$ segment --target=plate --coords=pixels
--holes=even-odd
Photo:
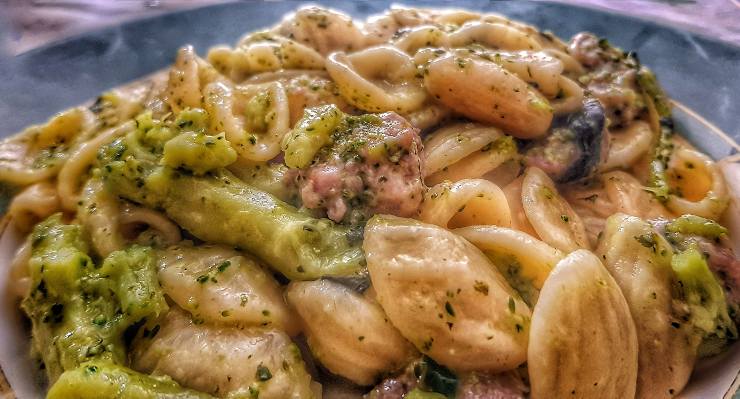
[[[8,136],[31,124],[42,122],[58,111],[83,103],[104,91],[141,77],[165,67],[172,62],[177,49],[184,44],[192,44],[201,55],[215,44],[232,44],[244,33],[272,25],[302,3],[289,1],[253,2],[249,1],[211,6],[152,17],[77,36],[30,51],[13,58],[0,59],[0,137]],[[536,2],[462,0],[453,2],[414,1],[414,6],[457,7],[479,11],[500,13],[551,31],[565,39],[584,29],[608,38],[614,45],[636,52],[644,63],[654,70],[670,96],[676,101],[675,114],[677,129],[697,147],[716,159],[740,160],[740,112],[740,47],[647,21],[595,10],[559,4]],[[15,304],[6,289],[8,264],[19,238],[9,230],[0,240],[0,319],[0,365],[19,398],[43,396],[31,377],[27,337]],[[736,345],[722,357],[697,369],[696,376],[685,397],[723,397],[740,369],[740,346]],[[315,3],[341,10],[357,18],[379,13],[388,8],[391,1],[319,1]]]

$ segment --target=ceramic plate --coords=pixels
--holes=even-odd
[[[84,102],[109,89],[163,68],[172,63],[177,48],[190,42],[201,55],[212,45],[234,43],[242,34],[275,24],[286,13],[302,4],[293,1],[263,2],[249,1],[208,7],[163,15],[89,33],[36,49],[13,58],[0,60],[0,137],[15,133],[27,125],[44,121],[56,112]],[[498,1],[462,0],[451,3],[415,1],[414,6],[458,7],[483,12],[495,12],[551,30],[560,37],[567,38],[580,31],[591,31],[624,49],[637,52],[641,61],[655,71],[664,87],[677,104],[675,114],[678,129],[696,146],[716,159],[740,159],[740,115],[740,47],[724,43],[646,21],[594,10],[558,4]],[[0,241],[0,299],[0,364],[17,396],[21,398],[41,397],[42,393],[30,376],[32,367],[28,354],[27,333],[13,302],[6,291],[7,266],[18,239],[9,231]],[[740,368],[740,346],[736,345],[721,358],[697,368],[691,387],[685,393],[687,397],[719,398],[724,396]],[[391,6],[389,1],[365,1],[351,2],[319,1],[317,3],[344,11],[357,18],[381,12]]]

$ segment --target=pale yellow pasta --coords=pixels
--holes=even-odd
[[[365,37],[365,44],[368,46],[372,46],[388,42],[395,35],[399,28],[398,24],[393,16],[386,14],[369,17],[362,27],[362,30]]]
[[[411,58],[407,55],[394,47],[388,46],[377,46],[350,54],[340,52],[331,54],[327,59],[326,69],[337,85],[344,99],[359,109],[372,112],[393,111],[400,113],[406,113],[419,109],[427,98],[426,92],[415,78],[416,68]]]
[[[26,185],[49,179],[56,175],[66,159],[69,147],[79,135],[83,135],[89,129],[93,128],[92,116],[86,108],[78,107],[59,113],[44,124],[30,127],[20,134],[6,138],[0,144],[0,177],[3,181],[18,185]]]
[[[506,227],[511,226],[511,214],[504,194],[500,188],[490,181],[479,179],[465,179],[453,183],[445,182],[438,184],[429,189],[425,195],[418,218],[423,222],[451,228],[475,225],[494,225]]]
[[[246,116],[239,116],[245,113],[237,108],[234,89],[224,82],[214,82],[205,87],[205,108],[209,112],[211,127],[215,132],[224,132],[227,139],[238,153],[239,157],[245,160],[258,162],[270,160],[280,153],[280,143],[290,127],[290,113],[284,87],[278,82],[269,83],[260,91],[254,94],[247,105]]]
[[[202,108],[202,103],[203,97],[201,91],[201,86],[197,56],[192,46],[185,46],[179,50],[175,62],[170,70],[168,84],[167,98],[169,106],[176,112],[185,108]]]
[[[321,363],[331,371],[361,385],[369,385],[376,381],[382,374],[399,370],[413,357],[418,355],[415,349],[398,331],[389,321],[383,310],[377,302],[338,283],[327,280],[320,280],[311,282],[292,282],[286,292],[286,299],[296,310],[302,321],[309,346],[312,352]]]
[[[564,76],[560,76],[558,79],[558,86],[559,90],[558,94],[562,94],[562,98],[557,98],[551,99],[550,104],[553,110],[554,114],[558,115],[575,112],[581,108],[584,94],[583,89],[576,83],[572,80]]]
[[[10,215],[13,225],[23,232],[29,232],[35,224],[60,210],[60,199],[55,186],[51,183],[47,181],[42,181],[31,185],[25,188],[13,198],[8,209],[8,215]]]
[[[157,261],[158,277],[164,293],[181,308],[189,312],[194,320],[204,321],[215,324],[244,327],[265,327],[278,329],[294,336],[300,330],[294,314],[283,299],[282,290],[272,276],[266,272],[254,258],[223,246],[207,245],[194,246],[187,242],[159,251]]]
[[[522,184],[522,204],[528,220],[542,240],[556,248],[568,253],[580,248],[590,248],[583,223],[578,215],[571,207],[565,199],[561,197],[551,179],[541,170],[535,167],[529,167],[525,172]]]
[[[528,350],[528,365],[533,399],[548,398],[633,398],[635,394],[638,368],[638,347],[636,330],[626,301],[618,285],[594,254],[585,250],[577,250],[559,262],[545,283],[532,316],[530,344]]]
[[[523,232],[509,228],[494,226],[470,226],[453,230],[454,233],[463,237],[484,252],[493,252],[500,256],[512,257],[521,267],[521,276],[531,280],[535,288],[541,289],[554,266],[566,255],[562,252],[539,240]]]
[[[457,371],[486,370],[495,372],[513,369],[525,361],[531,311],[528,306],[516,293],[486,256],[474,246],[459,236],[440,227],[391,216],[376,216],[367,224],[363,245],[370,275],[379,302],[395,327],[418,349],[440,363]]]
[[[436,16],[433,17],[433,21],[438,24],[445,25],[462,25],[467,22],[477,20],[481,18],[481,15],[478,13],[460,9],[443,9],[438,11]]]
[[[498,128],[472,123],[453,123],[435,131],[428,136],[424,144],[424,154],[425,176],[431,176],[447,167],[463,160],[470,155],[503,136],[502,132]]]
[[[519,176],[513,180],[503,188],[510,210],[512,218],[512,228],[526,233],[534,237],[539,238],[539,236],[530,223],[524,210],[522,200],[522,190],[523,176]]]
[[[459,113],[479,122],[490,124],[500,128],[506,133],[521,138],[534,138],[544,135],[549,127],[553,117],[552,109],[545,98],[521,79],[492,61],[475,56],[457,52],[446,53],[430,61],[425,69],[424,82],[427,90],[441,102]]]
[[[150,209],[140,207],[126,202],[122,202],[105,190],[102,181],[96,178],[92,178],[87,181],[82,190],[77,212],[77,218],[89,233],[90,240],[93,248],[98,255],[104,257],[115,251],[123,249],[130,242],[139,242],[144,245],[159,245],[163,246],[175,244],[181,240],[179,227],[170,220],[160,213]]]
[[[425,105],[421,108],[408,114],[403,115],[413,126],[421,130],[424,130],[430,128],[439,124],[449,117],[452,113],[450,109],[442,105],[433,102]]]
[[[449,47],[448,34],[438,27],[433,25],[423,25],[415,27],[403,32],[403,34],[392,42],[394,46],[408,54],[413,55],[421,48],[426,47]]]
[[[621,171],[613,171],[615,172],[606,173],[601,176],[607,195],[613,205],[610,214],[621,213],[639,217],[644,219],[667,218],[672,218],[675,216],[649,193],[641,183],[632,175]]]
[[[246,36],[235,49],[224,46],[217,46],[210,49],[207,58],[214,68],[234,81],[238,83],[251,75],[264,72],[277,71],[281,69],[321,69],[324,65],[324,57],[313,49],[296,41],[268,32],[260,32]]]
[[[81,179],[96,160],[97,153],[100,147],[129,132],[135,129],[135,122],[130,120],[118,126],[109,129],[100,133],[92,139],[81,143],[75,148],[72,151],[64,165],[59,172],[57,180],[57,190],[63,209],[70,212],[76,210],[78,204]]]
[[[310,47],[325,56],[334,51],[355,51],[364,47],[365,39],[361,31],[348,16],[330,9],[312,6],[303,8],[288,16],[284,20],[276,29],[278,33]]]
[[[560,78],[563,71],[563,63],[558,59],[542,51],[535,52],[529,51],[499,51],[484,53],[482,56],[491,60],[511,72],[516,74],[520,78],[528,83],[536,85],[537,89],[544,95],[551,98],[556,96],[560,88]]]
[[[182,239],[179,227],[171,220],[159,212],[150,209],[136,206],[124,201],[119,208],[118,222],[121,235],[125,238],[132,237],[141,226],[146,226],[149,230],[149,234],[142,234],[136,239],[146,245],[156,244],[163,246],[176,244]]]
[[[530,37],[530,35],[519,30],[514,27],[498,23],[480,22],[468,22],[459,29],[453,32],[448,35],[449,42],[452,47],[463,47],[472,43],[480,44],[493,49],[512,50],[531,50],[536,51],[541,49],[539,43]]]
[[[688,381],[696,359],[697,337],[687,328],[677,328],[681,311],[673,297],[671,258],[673,254],[670,244],[647,223],[639,218],[622,214],[615,214],[608,219],[603,239],[596,252],[621,289],[629,307],[635,324],[639,348],[638,352],[637,399],[669,398],[682,389]],[[644,246],[637,238],[648,236],[653,240],[652,246]]]
[[[649,124],[643,121],[635,121],[627,127],[613,132],[610,136],[611,139],[607,159],[605,163],[601,166],[601,170],[605,171],[619,168],[626,169],[631,166],[649,151],[653,142],[653,133]]]
[[[577,76],[584,74],[584,69],[582,65],[571,55],[566,52],[566,51],[553,48],[546,48],[541,51],[553,57],[558,59],[562,62],[565,72],[572,73]]]
[[[570,204],[583,221],[590,242],[593,247],[597,244],[598,236],[603,232],[607,218],[618,212],[647,219],[662,218],[674,218],[673,214],[651,194],[645,190],[644,186],[631,174],[621,171],[614,171],[600,175],[598,180],[586,187],[574,187],[564,192],[565,196]]]
[[[131,368],[156,375],[166,375],[185,386],[222,397],[241,398],[255,397],[254,392],[259,392],[260,399],[315,399],[311,385],[311,377],[306,370],[299,350],[286,334],[279,330],[267,328],[251,328],[243,329],[197,322],[174,305],[159,322],[156,335],[136,339],[132,345]],[[269,370],[270,379],[264,377],[265,369]]]
[[[715,162],[705,155],[697,151],[686,148],[678,148],[673,154],[667,170],[668,179],[673,189],[680,194],[670,194],[666,205],[672,212],[679,214],[693,214],[712,219],[718,219],[729,203],[728,193],[723,174]]]

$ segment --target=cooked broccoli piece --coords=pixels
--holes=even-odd
[[[32,254],[29,262],[32,290],[22,302],[22,307],[32,322],[32,347],[44,363],[49,381],[54,382],[64,371],[76,368],[79,364],[94,359],[126,364],[126,349],[124,343],[124,332],[135,323],[150,317],[156,317],[168,309],[156,278],[155,263],[149,248],[137,246],[113,253],[98,267],[87,254],[89,248],[83,239],[83,230],[79,225],[63,224],[60,214],[55,214],[36,226],[31,236]]]
[[[183,388],[167,376],[152,376],[136,372],[127,368],[103,361],[93,361],[81,365],[74,369],[64,372],[48,392],[47,399],[66,399],[70,398],[81,399],[115,398],[124,399],[202,399],[212,398],[212,396],[199,392]]]
[[[249,251],[291,279],[313,279],[330,275],[353,275],[361,269],[365,258],[360,248],[361,228],[340,226],[327,219],[318,219],[307,215],[269,194],[245,183],[224,169],[218,168],[200,176],[194,176],[191,170],[177,169],[161,164],[162,152],[166,153],[168,145],[146,140],[145,133],[140,129],[102,148],[99,157],[102,177],[107,187],[112,193],[151,208],[163,210],[168,216],[196,237],[206,241],[230,245]]]

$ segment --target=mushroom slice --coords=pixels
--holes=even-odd
[[[375,382],[381,374],[396,371],[409,362],[416,353],[414,348],[388,320],[382,308],[374,301],[350,289],[339,283],[327,280],[319,280],[307,282],[292,282],[285,293],[289,304],[295,308],[303,323],[309,347],[316,358],[331,371],[361,385],[369,385]]]
[[[638,348],[635,327],[626,301],[617,284],[594,254],[586,250],[577,250],[559,262],[543,286],[539,300],[533,312],[528,353],[528,365],[533,399],[544,398],[633,398],[636,390]]]
[[[486,256],[468,241],[445,229],[413,220],[387,216],[375,216],[367,223],[363,246],[371,279],[379,302],[395,327],[421,351],[439,363],[458,371],[485,370],[495,372],[513,369],[525,361],[530,314],[530,309]]]
[[[692,327],[674,314],[674,302],[672,294],[671,246],[662,236],[656,233],[648,223],[636,217],[618,213],[607,219],[603,239],[596,251],[624,293],[637,329],[639,349],[639,371],[637,385],[637,398],[669,398],[679,393],[687,382],[692,371],[696,356],[697,343],[692,333]]]

